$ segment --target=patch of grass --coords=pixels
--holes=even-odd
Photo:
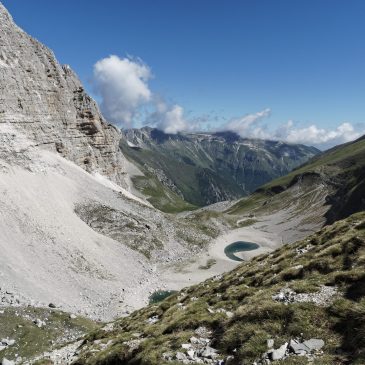
[[[166,213],[178,213],[184,211],[188,211],[197,209],[198,207],[192,204],[187,202],[182,198],[174,192],[161,184],[156,177],[149,174],[144,175],[146,176],[137,176],[132,178],[133,183],[136,189],[146,196],[148,201],[156,208]]]
[[[82,317],[71,318],[69,314],[57,310],[44,308],[20,307],[8,307],[3,309],[4,313],[0,315],[0,338],[7,338],[15,340],[15,344],[2,351],[1,356],[10,359],[14,359],[16,355],[25,358],[30,358],[74,340],[82,336],[86,333],[98,329],[100,325],[86,318]],[[43,321],[47,324],[39,328],[34,322],[37,318]]]

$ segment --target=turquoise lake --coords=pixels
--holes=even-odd
[[[238,256],[234,255],[239,252],[250,251],[258,249],[260,247],[258,244],[250,242],[240,241],[238,241],[226,246],[224,251],[227,257],[235,261],[245,261]]]

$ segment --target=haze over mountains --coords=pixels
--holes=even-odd
[[[87,93],[70,67],[60,65],[52,52],[17,26],[4,6],[0,4],[0,355],[12,360],[1,364],[106,364],[170,365],[183,363],[232,364],[266,364],[279,359],[288,364],[305,364],[308,358],[315,364],[362,364],[365,360],[364,258],[365,252],[365,137],[321,153],[314,147],[273,141],[242,138],[231,132],[167,134],[149,127],[121,131],[104,119],[96,103]],[[229,258],[225,248],[238,241],[257,244],[257,249],[236,252],[238,261]],[[155,293],[172,296],[161,303],[147,305]],[[350,342],[348,337],[355,325],[357,331]]]

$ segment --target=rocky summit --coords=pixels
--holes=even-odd
[[[139,171],[123,157],[119,148],[120,132],[104,120],[94,100],[89,97],[75,74],[68,66],[61,66],[49,49],[28,35],[16,25],[4,6],[0,5],[0,248],[0,306],[22,307],[27,305],[45,308],[51,303],[63,309],[97,318],[110,318],[148,303],[148,298],[154,291],[164,287],[155,265],[180,261],[193,252],[197,253],[213,236],[205,227],[178,220],[155,209],[142,197],[137,197],[130,186],[128,170]]]
[[[120,136],[116,128],[106,122],[100,112],[95,102],[88,96],[76,75],[68,65],[59,65],[52,51],[27,34],[14,23],[12,18],[3,5],[0,3],[0,125],[6,124],[23,132],[40,147],[55,152],[77,164],[87,171],[99,172],[124,186],[125,160],[119,148],[119,142]],[[6,147],[2,144],[0,151]]]

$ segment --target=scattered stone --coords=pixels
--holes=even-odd
[[[272,349],[274,346],[274,339],[268,339],[267,341],[267,345],[268,349]]]
[[[222,313],[227,314],[225,315],[229,318],[232,318],[234,315],[234,313],[226,310],[226,309],[223,308],[213,309],[209,307],[207,309],[209,313],[213,314],[216,313]]]
[[[275,361],[282,360],[288,357],[293,356],[305,356],[312,361],[314,357],[322,348],[325,344],[322,339],[310,339],[302,342],[297,339],[292,339],[281,346],[277,349],[273,348],[274,344],[274,340],[272,339],[267,340],[267,345],[270,349],[265,353],[263,355],[260,360],[257,360],[253,363],[256,365],[265,365],[270,364],[271,361]]]
[[[208,338],[212,335],[212,331],[211,331],[205,327],[203,326],[198,327],[195,331],[195,334],[201,337]]]
[[[207,358],[211,358],[212,359],[216,356],[217,352],[217,350],[209,346],[207,346],[201,353],[201,357]]]
[[[286,343],[279,348],[275,350],[275,349],[271,350],[273,351],[269,353],[270,360],[274,361],[283,359],[285,357],[288,346],[288,343]]]
[[[187,358],[185,354],[181,352],[177,352],[175,358],[176,356],[176,360],[181,361],[186,360]]]
[[[147,323],[152,324],[153,324],[159,321],[159,316],[155,315],[156,316],[153,316],[147,319]]]
[[[13,339],[12,339],[5,338],[0,341],[0,352],[4,350],[10,346],[12,346],[15,344],[15,340]]]
[[[162,354],[163,359],[167,361],[172,361],[173,359],[173,353],[171,352],[166,352]]]
[[[312,249],[314,247],[310,244],[309,243],[306,247],[300,248],[296,248],[296,252],[297,256],[299,256],[306,253]]]
[[[49,303],[48,307],[49,305],[49,308],[56,308],[56,305],[52,303]]]
[[[194,360],[195,356],[195,351],[193,350],[188,350],[187,353],[189,357],[193,360]]]
[[[123,344],[127,345],[129,347],[129,351],[132,351],[130,352],[137,350],[140,346],[140,344],[145,340],[143,339],[135,339],[131,340],[123,342]],[[114,341],[110,340],[107,345],[108,346]],[[106,347],[105,345],[104,348]]]
[[[322,285],[319,292],[313,293],[302,293],[296,294],[294,298],[295,302],[311,302],[319,306],[327,306],[332,303],[332,302],[334,298],[338,292],[337,288],[334,286],[326,286]]]
[[[322,285],[319,292],[311,293],[297,293],[289,288],[284,288],[280,290],[278,294],[272,296],[272,299],[276,301],[281,302],[287,305],[288,304],[296,302],[310,302],[316,305],[321,306],[328,306],[332,301],[334,297],[338,292],[336,287],[330,286],[326,286]]]
[[[46,322],[41,320],[42,319],[37,318],[37,319],[33,321],[37,327],[41,328],[45,326],[46,326]]]
[[[289,347],[292,352],[293,352],[297,355],[302,356],[306,355],[311,350],[303,343],[298,342],[300,341],[294,340],[290,340]]]
[[[7,359],[5,358],[4,358],[1,363],[1,365],[15,365],[15,362]]]
[[[321,339],[309,339],[311,340],[304,341],[303,344],[308,347],[311,351],[314,350],[320,350],[325,344],[323,340]]]
[[[114,328],[114,324],[112,323],[108,323],[101,329],[107,332],[109,332],[113,330]]]

